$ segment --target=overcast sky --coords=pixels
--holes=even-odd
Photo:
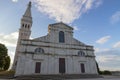
[[[47,30],[48,25],[53,23],[62,21],[63,22],[73,27],[74,29],[74,38],[75,38],[82,42],[86,44],[93,45],[95,50],[96,59],[98,62],[101,70],[106,70],[104,69],[111,70],[120,70],[120,0],[31,0],[32,2],[32,13],[33,21],[31,38],[34,38],[46,35],[48,30]],[[0,0],[0,43],[2,43],[6,45],[8,49],[8,52],[13,62],[13,59],[15,52],[16,43],[18,35],[18,31],[20,27],[20,21],[26,9],[27,5],[30,0]]]

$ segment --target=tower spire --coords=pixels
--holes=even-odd
[[[23,16],[30,17],[31,17],[31,2],[29,2],[26,10]]]

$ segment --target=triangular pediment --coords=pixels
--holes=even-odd
[[[70,26],[62,22],[57,23],[51,24],[48,26],[55,27],[59,27],[60,28],[73,30],[74,29]]]

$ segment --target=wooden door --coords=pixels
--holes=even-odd
[[[85,73],[85,67],[83,63],[79,64],[81,65],[81,72],[84,73]]]
[[[35,71],[35,73],[40,73],[41,66],[41,62],[36,62]]]
[[[65,58],[59,58],[59,73],[65,73]]]

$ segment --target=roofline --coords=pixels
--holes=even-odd
[[[74,30],[74,28],[62,22],[56,22],[58,23],[49,24],[49,26],[51,26],[61,23],[65,25],[73,30]]]

